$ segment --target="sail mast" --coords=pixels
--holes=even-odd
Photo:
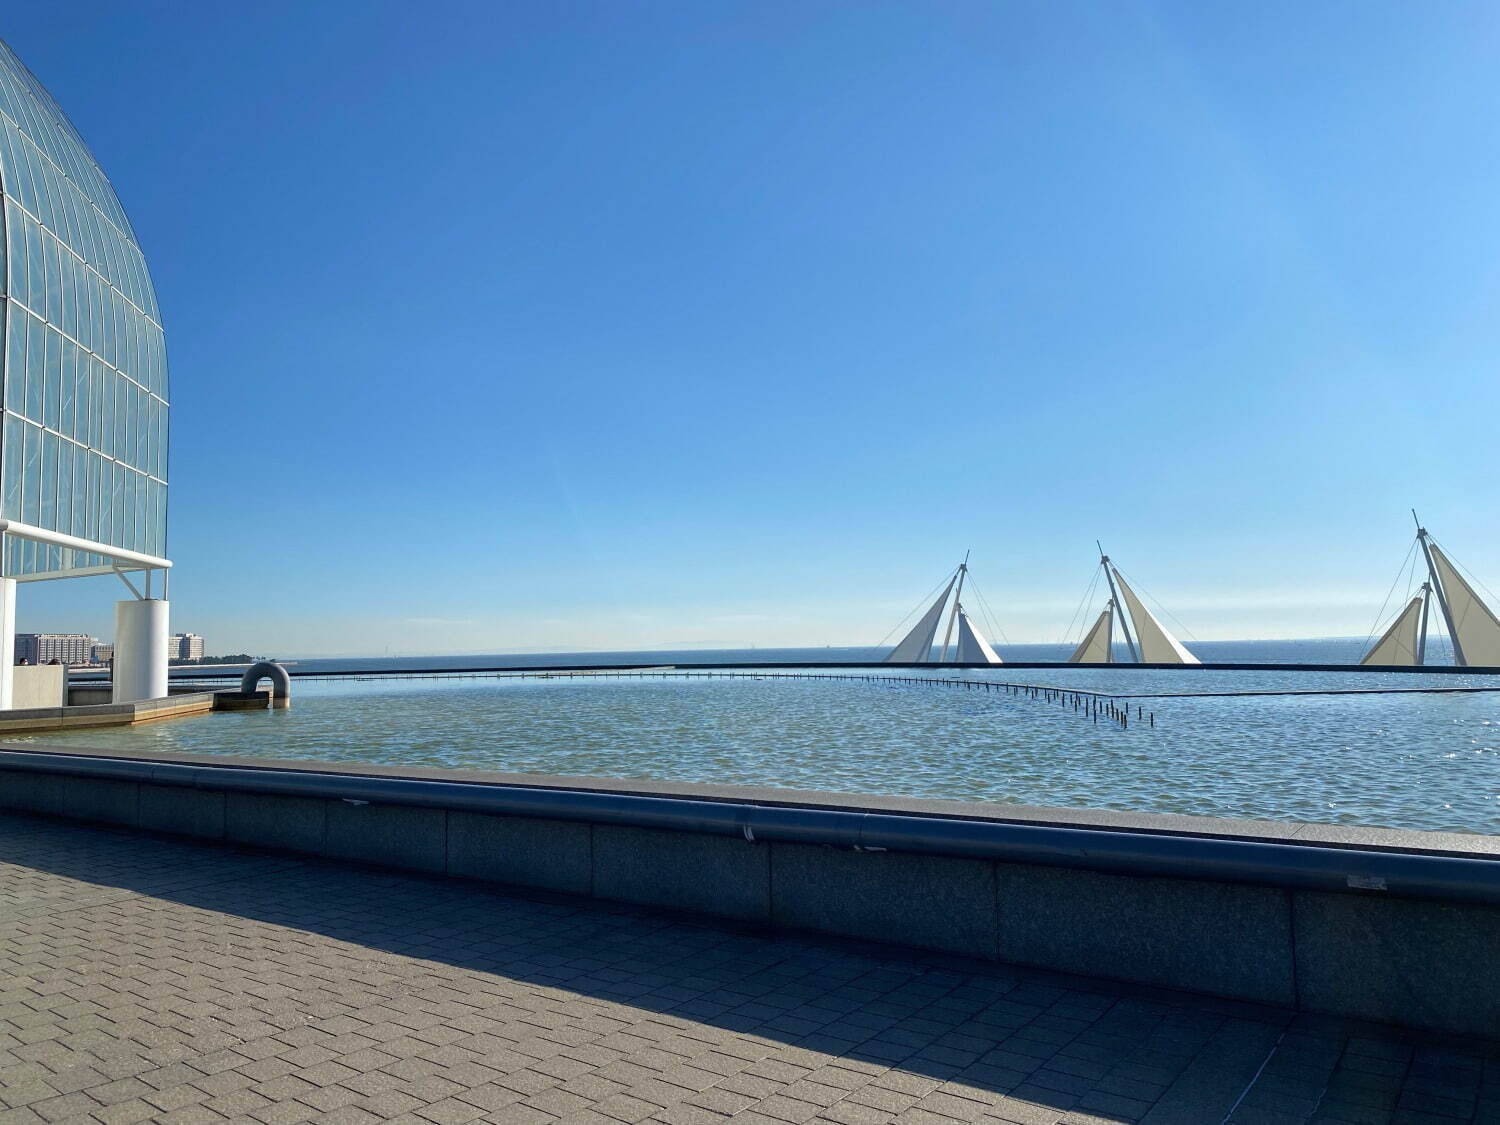
[[[1412,514],[1417,526],[1417,535],[1428,567],[1430,582],[1436,594],[1450,638],[1453,649],[1455,664],[1466,667],[1467,663],[1453,618],[1447,594],[1431,553],[1428,531],[1422,526],[1413,508]]]
[[[1479,594],[1464,578],[1453,561],[1439,545],[1429,537],[1428,550],[1440,580],[1442,594],[1453,623],[1461,648],[1463,666],[1500,667],[1500,619]]]
[[[1101,544],[1096,539],[1096,545],[1099,549],[1101,558],[1101,565],[1104,569],[1113,602],[1118,606],[1122,604],[1116,587],[1109,557],[1103,553]],[[1139,655],[1127,621],[1128,614],[1118,614],[1120,628],[1126,642],[1132,661],[1138,663],[1142,660]]]
[[[948,653],[955,625],[960,609],[960,600],[970,552],[966,551],[965,558],[960,565],[958,572],[957,588],[945,635],[939,663],[947,663]]]
[[[1424,582],[1421,588],[1422,601],[1420,622],[1418,628],[1416,650],[1416,663],[1420,666],[1425,664],[1425,650],[1428,628],[1429,609],[1432,591],[1432,586],[1430,582]]]

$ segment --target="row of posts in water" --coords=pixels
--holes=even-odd
[[[1129,729],[1132,708],[1112,697],[1093,692],[985,680],[875,674],[812,672],[715,671],[711,670],[688,671],[663,668],[612,672],[592,669],[582,675],[649,676],[692,678],[724,678],[834,680],[955,688],[968,690],[1003,691],[1013,696],[1070,706],[1074,712],[1087,716],[1096,724],[1101,721],[1116,723],[1121,729]],[[1135,706],[1135,718],[1154,728],[1154,712],[1147,712],[1139,705]],[[571,677],[579,672],[549,671],[528,673],[540,678]]]
[[[984,680],[864,673],[686,670],[667,667],[648,668],[535,669],[522,672],[493,669],[429,669],[377,674],[358,673],[318,675],[318,679],[368,681],[394,679],[436,679],[683,678],[837,680],[892,685],[909,685],[995,692],[1071,707],[1074,713],[1089,717],[1093,723],[1110,722],[1128,730],[1132,717],[1129,703],[1123,705],[1115,698],[1095,692]],[[1144,721],[1154,729],[1154,713],[1135,706],[1135,721]]]
[[[975,680],[940,679],[929,677],[862,677],[867,679],[894,680],[900,683],[960,687],[970,690],[982,689],[986,691],[1002,690],[1011,695],[1071,707],[1074,712],[1087,716],[1096,724],[1102,720],[1115,723],[1122,729],[1128,729],[1131,719],[1131,708],[1129,704],[1121,705],[1115,698],[1089,692],[1040,686]],[[1138,704],[1135,708],[1135,718],[1154,728],[1154,712],[1147,712]]]

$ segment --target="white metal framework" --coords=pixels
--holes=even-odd
[[[6,535],[26,540],[98,555],[110,560],[109,565],[18,575],[14,576],[17,582],[42,581],[63,578],[116,573],[124,571],[138,571],[169,570],[173,564],[167,559],[7,519],[0,519],[0,543]]]

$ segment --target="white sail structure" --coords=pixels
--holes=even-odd
[[[973,623],[965,611],[959,606],[958,613],[958,631],[957,662],[979,664],[1002,664],[1003,662]]]
[[[1141,663],[1197,665],[1201,662],[1177,640],[1146,607],[1101,548],[1099,561],[1110,595],[1104,610],[1069,658],[1070,663],[1114,663],[1114,631],[1117,625],[1131,661]]]
[[[1197,665],[1201,662],[1192,654],[1152,615],[1117,571],[1112,567],[1114,580],[1134,625],[1139,652],[1138,661],[1146,663]]]
[[[955,574],[948,582],[941,594],[915,626],[887,657],[885,662],[896,663],[925,663],[930,661],[932,648],[944,609],[959,575]]]
[[[966,612],[961,601],[968,572],[968,554],[948,580],[941,593],[913,628],[895,647],[885,659],[887,663],[909,664],[926,663],[999,664],[1003,662]],[[951,595],[951,605],[939,655],[934,662],[932,653]],[[953,644],[956,630],[957,644]]]
[[[1440,592],[1440,601],[1450,633],[1457,665],[1473,667],[1500,667],[1500,621],[1441,550],[1428,539],[1426,546],[1435,584]]]
[[[1114,606],[1112,600],[1106,606],[1102,613],[1069,658],[1069,663],[1110,663],[1112,659],[1112,639]]]
[[[1500,619],[1462,575],[1457,567],[1417,519],[1417,545],[1421,547],[1428,569],[1428,580],[1361,660],[1361,665],[1418,666],[1425,663],[1425,648],[1430,616],[1429,603],[1436,599],[1451,641],[1455,664],[1462,667],[1500,667]]]
[[[1360,661],[1360,665],[1399,666],[1416,666],[1423,663],[1423,633],[1426,617],[1426,600],[1428,587],[1424,585],[1423,592],[1412,598],[1392,624]]]

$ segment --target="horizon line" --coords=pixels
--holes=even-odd
[[[635,648],[576,648],[572,647],[538,648],[514,651],[479,649],[461,651],[441,650],[411,650],[399,652],[345,652],[323,653],[290,652],[277,659],[401,659],[443,657],[477,657],[484,656],[507,657],[581,655],[608,655],[673,652],[715,652],[790,651],[801,652],[886,650],[891,645],[851,644],[764,644],[726,645],[689,643],[677,645],[662,644]],[[1368,638],[1354,635],[1241,638],[1185,641],[1188,645],[1265,644],[1269,643],[1332,642],[1365,643]],[[1061,641],[993,642],[994,648],[1072,647],[1075,642]]]

